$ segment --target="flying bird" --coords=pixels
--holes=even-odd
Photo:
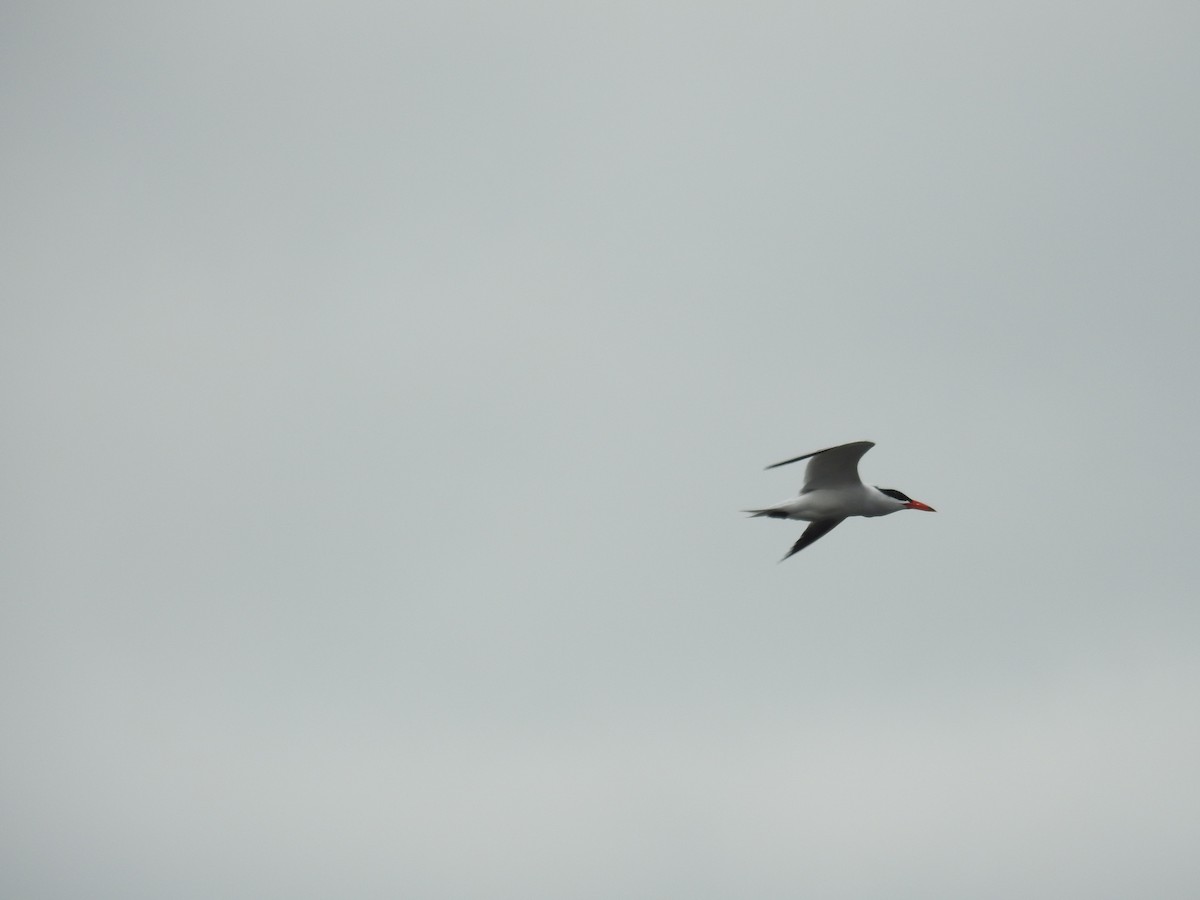
[[[875,444],[870,441],[857,441],[795,457],[764,467],[770,469],[808,459],[804,482],[798,497],[768,508],[744,511],[754,517],[765,516],[774,518],[802,520],[811,523],[781,561],[785,560],[827,534],[850,516],[877,517],[906,509],[935,511],[932,507],[912,499],[899,490],[869,486],[862,483],[858,473],[858,461]]]

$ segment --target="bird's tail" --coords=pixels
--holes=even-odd
[[[776,518],[787,518],[787,514],[783,511],[775,508],[765,508],[767,509],[747,510],[742,510],[751,517],[759,517],[764,516]]]

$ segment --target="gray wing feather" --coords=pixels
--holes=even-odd
[[[785,560],[827,534],[845,519],[839,518],[837,519],[826,519],[813,521],[806,529],[788,552],[780,561]]]
[[[805,481],[800,493],[805,493],[822,488],[841,487],[862,484],[857,471],[860,458],[875,444],[870,441],[857,441],[807,454],[767,466],[769,469],[808,459],[805,475]]]

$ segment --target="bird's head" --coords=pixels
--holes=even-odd
[[[887,488],[878,488],[879,491],[904,505],[900,508],[927,511],[936,511],[935,509],[919,501],[914,500],[899,490]]]

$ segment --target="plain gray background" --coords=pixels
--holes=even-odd
[[[921,898],[1194,898],[1200,891],[1200,741],[1195,470],[1200,194],[1200,8],[1191,2],[606,3],[8,3],[0,24],[0,104],[4,123],[2,688],[0,889],[9,898]],[[877,441],[861,471],[940,510],[851,522],[783,565],[775,564],[803,527],[739,514],[796,493],[803,469],[761,470],[775,460],[858,438]]]

